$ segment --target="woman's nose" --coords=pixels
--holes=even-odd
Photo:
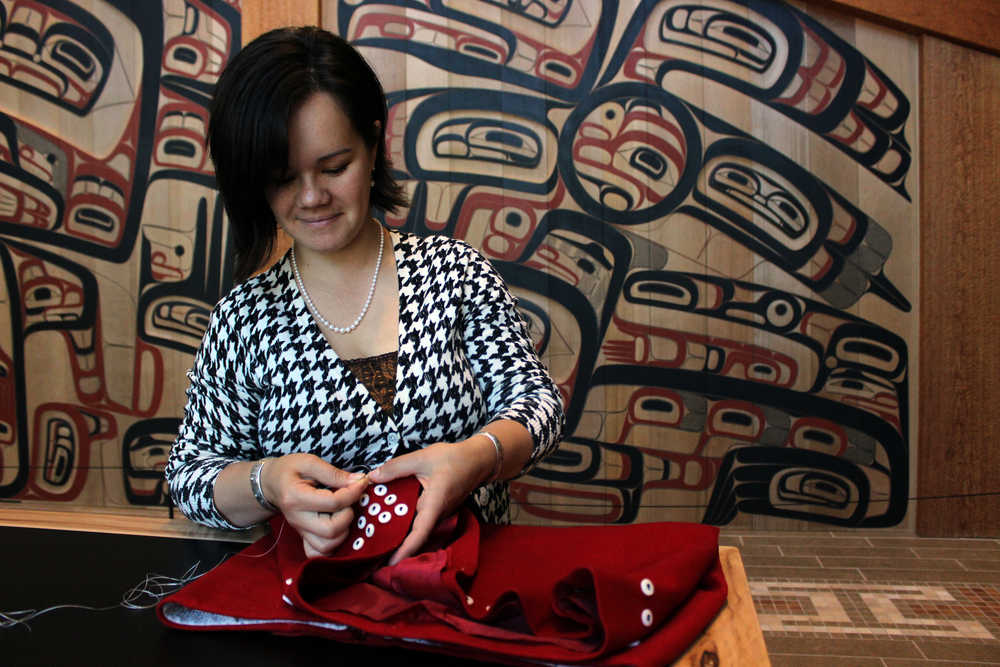
[[[301,181],[298,195],[299,205],[303,207],[313,207],[323,205],[327,202],[327,194],[324,189],[320,187],[315,178],[307,176],[301,179]]]

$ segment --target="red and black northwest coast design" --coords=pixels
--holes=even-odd
[[[917,208],[911,197],[919,132],[909,100],[918,92],[915,39],[808,3],[779,0],[576,0],[568,2],[325,1],[323,23],[359,47],[382,77],[388,94],[387,153],[413,204],[403,213],[378,215],[386,227],[420,236],[452,236],[480,250],[516,296],[516,309],[566,408],[563,435],[537,449],[537,465],[510,485],[510,520],[519,523],[629,523],[663,519],[725,524],[747,514],[849,527],[883,527],[901,523],[907,512],[916,415],[909,344],[917,339]],[[0,0],[0,499],[161,508],[172,502],[163,473],[173,446],[176,458],[193,456],[189,441],[173,444],[182,428],[186,370],[210,326],[214,306],[233,288],[229,227],[206,146],[209,102],[220,71],[242,45],[240,0]],[[308,405],[271,417],[259,452],[233,447],[224,455],[257,459],[294,441],[334,464],[366,470],[398,452],[478,430],[497,413],[476,408],[438,428],[423,416],[440,414],[404,394],[408,422],[392,430],[372,411],[365,429],[354,429],[353,416],[379,408],[339,362],[327,365],[322,334],[253,320],[310,338],[269,386],[291,392],[303,377],[301,396],[336,396],[317,418]],[[427,393],[456,377],[457,357],[440,372],[402,341],[400,381]],[[181,501],[198,521],[225,526],[211,502],[212,468],[190,465]],[[478,497],[487,519],[506,515],[508,494],[493,484]],[[428,323],[418,309],[399,315]]]
[[[299,536],[279,517],[272,521],[273,532],[159,604],[160,621],[174,628],[194,630],[264,630],[283,634],[316,635],[344,642],[389,645],[517,664],[558,663],[664,665],[680,655],[703,631],[725,603],[727,588],[718,557],[718,528],[698,524],[672,523],[594,527],[541,527],[481,525],[469,508],[440,523],[424,552],[390,567],[383,563],[407,533],[420,487],[412,479],[368,490],[365,507],[357,507],[357,515],[379,524],[368,541],[355,550],[357,528],[331,557],[305,558]],[[372,514],[366,509],[377,503],[385,508],[389,496],[395,496],[389,506],[409,509],[378,522],[385,509]]]

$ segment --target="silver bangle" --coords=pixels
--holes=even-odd
[[[277,507],[267,499],[263,492],[260,482],[261,473],[264,463],[272,459],[268,457],[260,460],[255,463],[250,474],[250,487],[253,495],[261,507],[268,511],[277,513],[279,511]]]
[[[503,448],[499,439],[493,434],[485,430],[481,430],[478,434],[487,437],[494,446],[496,454],[496,462],[493,472],[488,480],[490,483],[498,481],[501,477],[503,469],[503,465],[504,457]]]

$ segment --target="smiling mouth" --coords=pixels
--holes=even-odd
[[[313,219],[307,219],[299,218],[299,221],[306,224],[311,224],[327,222],[336,218],[341,214],[335,213],[327,216],[322,217]]]

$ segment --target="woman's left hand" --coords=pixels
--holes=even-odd
[[[387,462],[369,474],[369,480],[375,483],[383,483],[409,476],[415,476],[424,488],[416,504],[416,514],[410,532],[390,559],[389,564],[393,565],[417,552],[425,542],[440,519],[453,513],[474,490],[489,478],[495,466],[495,450],[491,442],[484,436],[478,435],[457,443],[436,443],[419,450],[405,454]]]

